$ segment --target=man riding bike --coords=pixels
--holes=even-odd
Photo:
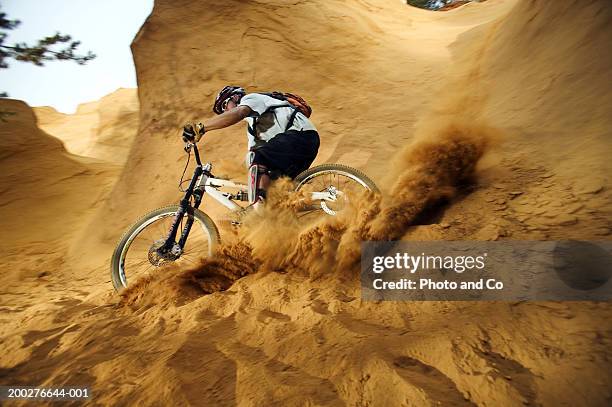
[[[228,127],[242,120],[248,121],[247,132],[249,152],[247,156],[248,176],[248,189],[249,203],[256,208],[265,202],[266,193],[271,180],[283,176],[294,178],[303,171],[309,168],[316,157],[320,142],[318,133],[315,127],[305,114],[290,103],[273,97],[268,94],[252,93],[248,94],[241,86],[225,86],[216,97],[212,111],[218,116],[197,125],[195,129],[190,123],[184,127],[183,137],[198,142],[205,132]]]

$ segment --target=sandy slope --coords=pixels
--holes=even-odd
[[[365,303],[360,300],[355,271],[359,239],[609,239],[611,130],[609,82],[612,62],[604,51],[612,38],[611,13],[605,1],[486,1],[439,14],[413,9],[394,1],[366,0],[351,2],[262,0],[214,2],[160,1],[132,44],[139,78],[140,130],[125,167],[110,197],[94,210],[86,210],[88,223],[62,253],[64,262],[48,265],[54,288],[19,276],[16,261],[7,275],[20,283],[3,291],[1,379],[8,383],[92,385],[95,402],[103,404],[243,405],[609,405],[612,394],[605,372],[610,371],[610,306],[603,303]],[[227,246],[215,260],[188,272],[171,269],[129,292],[120,303],[111,290],[106,265],[112,246],[126,226],[145,211],[177,200],[176,184],[184,160],[176,129],[184,120],[207,115],[213,93],[229,81],[255,89],[292,89],[312,101],[323,142],[318,162],[342,162],[363,169],[385,189],[382,201],[365,207],[349,221],[340,219],[305,228],[282,215],[241,231],[242,243]],[[220,172],[240,177],[239,159],[245,146],[243,130],[229,129],[208,135],[205,150]],[[227,291],[204,295],[212,287],[235,281]],[[22,158],[3,168],[27,169]],[[462,184],[465,178],[475,179],[469,187]]]
[[[37,128],[35,115],[31,108],[22,102],[11,100],[2,100],[2,110],[15,113],[0,124],[1,138],[0,146],[3,228],[11,231],[12,239],[2,241],[2,247],[16,247],[25,242],[37,242],[42,244],[49,240],[65,237],[67,243],[80,226],[80,217],[87,214],[106,197],[97,195],[104,189],[108,189],[108,177],[115,178],[119,167],[95,160],[68,154],[61,142]]]
[[[33,110],[23,102],[3,99],[0,103],[0,110],[15,113],[0,124],[0,183],[2,190],[0,196],[1,224],[4,238],[0,244],[3,272],[0,277],[2,320],[1,328],[2,342],[6,353],[2,356],[3,366],[31,353],[24,348],[21,335],[14,335],[16,326],[28,326],[28,331],[33,332],[49,325],[49,312],[57,308],[53,304],[69,304],[74,293],[80,291],[65,255],[68,248],[86,222],[92,210],[98,207],[106,198],[110,187],[118,175],[119,167],[92,159],[72,155],[66,152],[61,142],[40,130],[36,125],[36,119]],[[37,319],[39,315],[44,315],[40,325]],[[8,379],[3,375],[3,383]]]
[[[96,101],[79,105],[76,112],[71,115],[60,113],[51,107],[40,107],[34,108],[39,127],[44,131],[62,141],[70,153],[95,158],[123,166],[127,158],[131,144],[138,129],[139,104],[136,89],[120,89]]]

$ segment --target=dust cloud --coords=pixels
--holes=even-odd
[[[132,43],[138,83],[138,108],[134,93],[116,92],[102,103],[88,104],[70,117],[12,100],[0,100],[0,108],[17,113],[0,124],[0,200],[2,227],[8,234],[0,249],[3,253],[0,376],[12,385],[90,385],[96,404],[109,405],[567,405],[610,405],[610,386],[602,372],[610,372],[610,303],[576,302],[361,302],[357,272],[362,240],[609,240],[612,232],[611,93],[608,88],[612,62],[607,53],[612,37],[612,10],[606,1],[502,0],[475,2],[444,13],[427,12],[391,0],[279,2],[275,0],[180,3],[160,0]],[[220,252],[186,270],[172,264],[155,270],[155,276],[134,281],[119,300],[109,278],[109,259],[123,232],[144,213],[177,201],[176,183],[186,159],[176,129],[183,121],[208,118],[216,91],[229,83],[240,83],[253,92],[276,90],[297,91],[315,107],[313,119],[323,139],[316,164],[342,163],[369,174],[383,193],[350,200],[355,205],[336,217],[297,218],[292,208],[298,204],[289,182],[277,182],[262,218],[253,216],[236,232],[223,231]],[[213,132],[204,139],[203,160],[215,163],[215,173],[242,182],[245,168],[238,164],[247,146],[243,130],[234,127]],[[220,225],[226,208],[206,201],[205,212]]]
[[[190,269],[178,270],[172,266],[166,266],[164,271],[144,278],[131,286],[121,294],[125,305],[141,305],[150,301],[167,301],[177,303],[229,288],[234,281],[249,274],[262,271],[297,273],[316,279],[329,274],[334,269],[348,277],[357,275],[360,249],[360,242],[370,240],[398,240],[423,212],[454,196],[458,187],[472,178],[477,164],[492,140],[498,137],[497,131],[487,126],[462,123],[450,123],[443,126],[424,128],[413,141],[398,153],[390,167],[390,175],[383,185],[382,196],[363,193],[356,205],[337,217],[327,217],[306,225],[297,218],[294,210],[301,195],[292,192],[292,183],[282,179],[271,190],[268,206],[262,214],[253,214],[247,218],[243,227],[237,234],[237,241],[222,245],[212,259],[202,259],[201,265]]]

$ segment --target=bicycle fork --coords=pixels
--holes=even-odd
[[[194,210],[199,207],[203,196],[203,189],[195,189],[196,183],[203,171],[202,166],[197,166],[192,179],[183,199],[180,202],[180,206],[174,218],[165,241],[163,245],[157,249],[158,254],[165,257],[169,254],[178,258],[182,253],[192,226],[194,221]],[[185,214],[187,214],[187,220],[183,229],[178,243],[175,242],[180,224]],[[190,206],[190,198],[194,196],[194,205]]]

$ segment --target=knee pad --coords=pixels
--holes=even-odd
[[[259,181],[262,175],[269,174],[268,169],[264,166],[256,164],[252,164],[249,168],[248,179],[248,195],[249,203],[252,204],[256,202],[258,197],[265,198],[265,191],[259,188]]]

